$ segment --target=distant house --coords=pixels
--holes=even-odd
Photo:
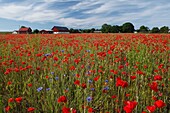
[[[135,34],[139,32],[135,31],[134,31]]]
[[[42,30],[38,33],[43,34],[53,34],[53,31],[51,30],[43,30],[45,29]]]
[[[95,30],[94,33],[103,33],[99,30]]]
[[[18,32],[19,31],[15,30],[11,33],[14,34],[18,34]]]
[[[70,33],[68,28],[66,27],[55,26],[51,29],[53,32],[53,34],[69,34]]]
[[[18,34],[31,34],[32,33],[32,29],[29,27],[21,27],[18,32]]]

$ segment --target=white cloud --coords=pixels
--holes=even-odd
[[[131,21],[132,22],[139,27],[139,26],[144,24],[151,26],[161,26],[161,24],[168,25],[170,25],[170,21],[169,12],[170,4],[164,0],[164,2],[155,2],[155,0],[149,0],[151,1],[143,0],[144,1],[138,0],[107,0],[107,3],[105,0],[73,0],[77,2],[77,4],[68,6],[59,7],[51,8],[51,5],[54,5],[58,3],[71,2],[72,0],[37,0],[36,2],[32,0],[25,0],[25,1],[18,3],[20,2],[14,3],[4,3],[0,4],[1,10],[0,14],[0,18],[10,19],[14,20],[32,22],[37,22],[42,23],[47,22],[53,22],[65,25],[65,26],[76,27],[80,27],[82,28],[87,27],[91,27],[100,26],[105,23],[112,24],[112,25],[116,24],[120,25],[127,21]],[[71,15],[72,13],[77,11],[79,14],[83,15],[83,18],[77,18],[81,15]]]

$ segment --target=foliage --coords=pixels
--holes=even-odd
[[[169,27],[168,26],[164,26],[160,28],[160,33],[169,33]]]
[[[160,31],[158,27],[153,27],[151,31],[151,33],[159,33]]]
[[[34,35],[35,34],[38,34],[40,32],[38,31],[40,30],[37,29],[33,30]]]
[[[122,27],[122,32],[125,33],[134,33],[134,29],[135,31],[134,26],[132,23],[128,22],[127,22],[123,24]]]
[[[103,24],[101,29],[102,33],[119,33],[119,28],[121,28],[117,25],[113,25],[113,26],[107,24]]]
[[[143,25],[142,25],[139,30],[140,33],[148,33],[149,32],[149,28]]]
[[[26,28],[26,26],[21,26],[21,28]]]

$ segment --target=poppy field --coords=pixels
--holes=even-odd
[[[170,113],[170,34],[73,34],[43,35],[37,34],[39,35],[0,35],[0,110],[5,113],[30,113],[28,112],[37,113]]]

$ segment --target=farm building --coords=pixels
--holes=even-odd
[[[14,34],[18,34],[18,32],[19,31],[15,30],[11,33]]]
[[[43,34],[53,34],[53,31],[51,30],[43,30],[45,29],[42,30],[38,33]]]
[[[69,34],[70,33],[68,28],[66,27],[55,26],[51,29],[53,32],[53,34]]]
[[[103,33],[99,30],[95,30],[94,33]]]
[[[18,32],[18,34],[31,34],[32,33],[32,29],[29,27],[21,27]]]

